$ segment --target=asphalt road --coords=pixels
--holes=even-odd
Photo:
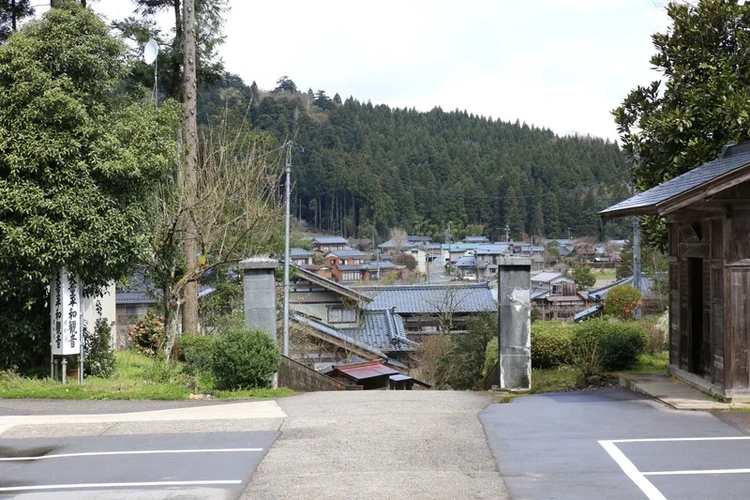
[[[37,439],[0,439],[0,498],[9,497],[24,499],[120,499],[179,498],[183,500],[194,499],[224,499],[239,498],[251,476],[277,437],[277,431],[239,432],[108,436],[89,436]]]
[[[490,405],[480,416],[499,468],[513,499],[628,500],[700,499],[719,498],[723,500],[747,499],[750,480],[750,439],[740,428],[706,412],[677,411],[623,389],[602,390],[518,397],[512,403]]]

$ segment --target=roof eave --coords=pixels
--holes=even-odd
[[[615,209],[611,210],[609,209],[599,212],[600,217],[605,220],[630,216],[656,215],[660,215],[655,205],[645,205],[647,206],[633,207],[629,207],[621,209]]]

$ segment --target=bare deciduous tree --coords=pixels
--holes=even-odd
[[[279,164],[270,164],[258,155],[254,138],[245,131],[231,133],[225,128],[211,132],[203,140],[194,184],[182,183],[175,179],[160,185],[160,196],[154,199],[151,210],[152,228],[149,238],[150,251],[146,263],[147,271],[163,294],[165,323],[168,339],[164,349],[169,356],[178,333],[177,322],[188,291],[186,285],[197,282],[209,270],[269,251],[275,244],[281,231],[282,222],[278,187],[281,171]],[[181,248],[188,229],[196,245],[197,258],[193,264],[186,260]]]

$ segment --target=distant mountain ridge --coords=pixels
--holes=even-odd
[[[449,226],[453,237],[482,233],[497,241],[505,234],[506,224],[513,239],[535,236],[552,237],[574,236],[622,237],[625,232],[624,222],[602,224],[596,212],[627,196],[628,169],[623,154],[615,143],[593,137],[560,137],[547,129],[490,119],[460,111],[445,112],[438,107],[428,112],[364,103],[351,97],[342,101],[337,93],[332,99],[323,91],[300,92],[292,80],[283,76],[273,91],[260,91],[254,83],[248,87],[240,78],[229,73],[221,84],[201,91],[201,118],[211,117],[228,106],[243,112],[253,128],[270,133],[279,143],[293,137],[293,213],[316,229],[338,233],[348,237],[369,238],[388,235],[388,229],[396,227],[442,240]]]

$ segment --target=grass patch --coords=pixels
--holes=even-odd
[[[87,377],[83,386],[79,386],[76,380],[71,380],[65,386],[59,381],[48,378],[27,378],[8,372],[0,372],[0,398],[14,399],[23,398],[110,400],[130,400],[141,399],[164,400],[177,400],[188,399],[193,392],[188,386],[191,379],[190,375],[183,373],[182,363],[167,363],[144,356],[133,351],[116,351],[116,374],[110,378]],[[214,391],[212,376],[202,374],[196,377],[198,384],[197,392],[221,399],[268,399],[293,395],[294,391],[286,388],[272,389],[248,389],[229,391]]]
[[[669,355],[668,351],[661,351],[661,352],[641,354],[636,365],[632,369],[619,372],[617,373],[649,374],[647,373],[660,373],[667,374],[669,362]]]
[[[576,389],[577,379],[577,372],[573,367],[566,365],[562,365],[554,368],[544,369],[532,369],[531,384],[531,394],[539,393],[569,391]]]
[[[614,280],[616,277],[616,269],[607,268],[597,269],[593,270],[593,274],[594,274],[597,280],[603,280],[605,279],[610,280]]]
[[[572,366],[562,365],[557,367],[548,369],[532,369],[532,388],[531,393],[562,392],[574,390],[578,389],[578,373]],[[602,375],[606,377],[615,377],[620,373],[646,374],[649,373],[667,373],[669,358],[668,350],[651,354],[641,354],[637,363],[633,369],[614,372],[603,373]]]

